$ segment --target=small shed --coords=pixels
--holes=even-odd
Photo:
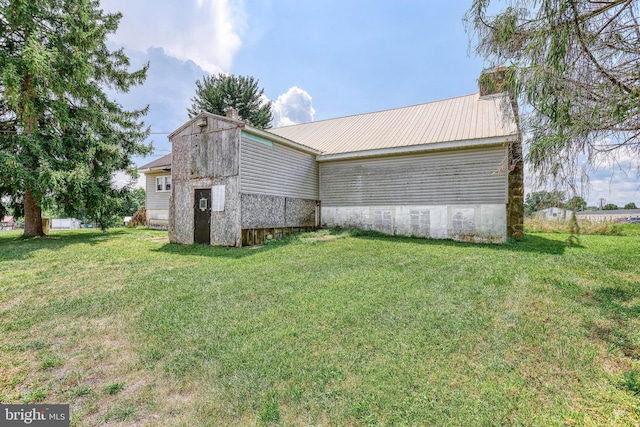
[[[61,218],[59,219],[52,219],[50,229],[81,229],[81,220],[74,218]]]
[[[573,213],[571,210],[567,210],[557,207],[549,207],[551,208],[546,208],[536,212],[533,214],[537,217],[546,220],[553,220],[561,222],[570,219]]]
[[[172,146],[172,185],[169,206],[169,237],[171,242],[187,244],[198,243],[227,246],[254,245],[272,237],[279,237],[288,233],[314,229],[319,226],[320,220],[317,150],[250,126],[236,118],[202,112],[168,136]]]

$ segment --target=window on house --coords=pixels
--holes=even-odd
[[[156,177],[156,191],[159,192],[170,191],[171,189],[171,176],[163,176],[161,177]]]

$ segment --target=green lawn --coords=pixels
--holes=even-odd
[[[579,246],[566,246],[564,234],[528,234],[525,241],[499,245],[479,245],[331,231],[306,234],[259,248],[231,249],[167,244],[166,233],[142,230],[55,232],[43,239],[23,239],[15,232],[0,232],[0,401],[4,403],[71,403],[72,425],[212,425],[452,425],[640,425],[640,232],[631,225],[622,236],[581,236]]]

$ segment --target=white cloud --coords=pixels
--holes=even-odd
[[[132,183],[132,178],[128,174],[123,171],[118,171],[113,174],[112,179],[112,186],[118,189],[120,189]],[[145,177],[143,174],[139,174],[138,178],[134,180],[133,188],[145,188],[146,180],[145,182]]]
[[[314,120],[315,111],[312,105],[312,97],[303,89],[293,86],[284,94],[280,95],[276,101],[272,103],[273,127],[279,127],[309,122]]]
[[[182,60],[192,60],[209,73],[217,73],[230,69],[235,54],[242,45],[241,36],[246,24],[243,0],[186,0],[182,1],[168,0],[103,0],[102,5],[106,10],[123,12],[123,17],[117,32],[109,38],[113,42],[136,50],[145,51],[151,47],[161,47],[170,55]]]

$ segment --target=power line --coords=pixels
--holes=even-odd
[[[117,135],[124,135],[133,134],[139,132],[121,132],[99,133],[94,133],[94,135],[104,136]],[[26,135],[35,132],[21,132],[10,130],[0,130],[0,134]],[[149,132],[148,135],[168,135],[173,132]],[[66,132],[61,135],[72,135],[74,134],[86,136],[88,134],[70,133],[66,133]]]

